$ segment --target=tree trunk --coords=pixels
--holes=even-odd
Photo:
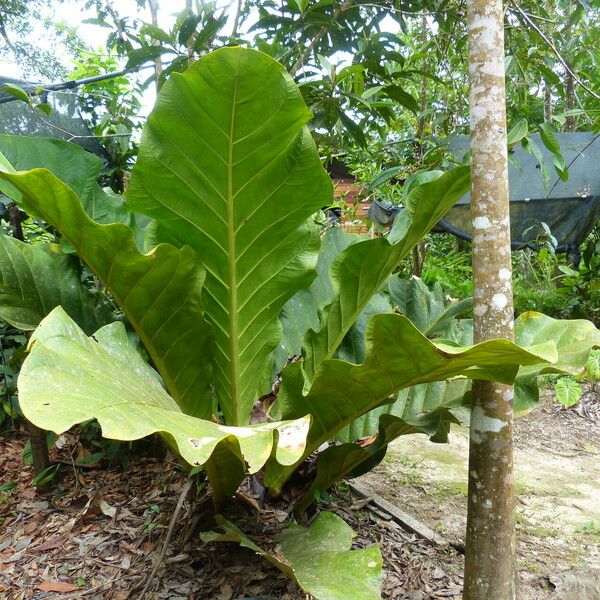
[[[567,111],[575,109],[575,99],[574,78],[571,72],[567,72],[566,79],[566,107]],[[576,118],[573,116],[567,116],[565,122],[565,132],[575,132],[576,128]]]
[[[47,443],[47,437],[46,432],[24,419],[29,434],[32,453],[34,471],[35,475],[39,474],[43,470],[50,466],[50,462]],[[8,211],[9,221],[12,229],[13,237],[24,242],[24,235],[20,212],[16,204],[10,203],[8,206]]]
[[[419,104],[420,112],[418,119],[414,145],[415,161],[420,169],[421,168],[424,154],[423,149],[423,141],[425,136],[426,120],[425,112],[428,104],[428,78],[422,74]],[[425,257],[426,248],[425,244],[421,241],[412,249],[412,257],[411,274],[421,278]],[[424,47],[429,39],[428,32],[428,25],[426,15],[424,11],[421,16],[421,42]],[[421,69],[425,72],[429,69],[426,55],[422,61]]]
[[[161,85],[162,65],[161,58],[157,56],[154,60],[155,83],[157,92],[157,94],[160,89]],[[151,16],[151,24],[158,28],[158,5],[156,0],[148,0],[148,5],[150,10]],[[161,43],[157,40],[154,44],[158,46]]]
[[[192,34],[186,44],[188,56],[188,66],[192,65],[195,61],[194,51],[194,47],[196,38],[196,34]],[[186,9],[190,15],[192,12],[192,0],[186,0]]]
[[[552,95],[551,90],[547,82],[544,90],[544,119],[546,122],[550,122],[553,116]]]
[[[422,242],[420,242],[414,246],[412,250],[411,271],[411,275],[421,277],[423,269],[425,256],[425,244]]]
[[[422,75],[419,105],[420,112],[417,124],[415,147],[415,160],[421,164],[423,157],[423,141],[426,123],[425,113],[428,103],[428,79],[426,75]],[[424,47],[428,40],[428,28],[426,16],[424,12],[421,16],[421,42]],[[421,69],[426,73],[428,68],[427,57],[424,55],[422,62]]]
[[[235,38],[238,36],[239,23],[241,14],[242,6],[242,0],[237,0],[236,10],[231,35],[230,37]]]
[[[467,0],[469,52],[472,198],[474,307],[474,342],[495,338],[513,339],[513,315],[506,129],[503,7],[501,0]],[[475,381],[473,388],[473,408],[471,416],[464,600],[515,600],[515,585],[514,491],[513,468],[512,387],[491,382]]]
[[[48,449],[47,432],[25,419],[26,426],[29,436],[31,446],[34,474],[37,475],[50,466],[50,461]],[[38,484],[38,489],[42,489],[47,486]]]

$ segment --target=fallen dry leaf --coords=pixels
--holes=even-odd
[[[71,583],[61,582],[55,582],[43,581],[35,587],[44,592],[54,592],[63,593],[75,591],[79,589],[77,585]]]
[[[58,548],[64,545],[67,540],[63,537],[56,537],[41,544],[34,549],[40,551],[46,551]]]

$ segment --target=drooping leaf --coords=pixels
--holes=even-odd
[[[76,424],[96,418],[101,426],[104,437],[121,440],[136,440],[158,431],[189,465],[205,464],[220,443],[232,444],[247,463],[250,473],[257,472],[271,455],[284,464],[292,464],[302,453],[310,418],[284,423],[272,423],[238,428],[221,425],[185,414],[164,389],[156,372],[145,362],[131,343],[122,323],[116,322],[105,326],[88,338],[59,306],[44,319],[31,338],[29,354],[24,362],[19,379],[19,401],[24,414],[31,423],[60,434]]]
[[[408,317],[419,330],[429,337],[443,333],[456,318],[472,311],[473,302],[472,298],[456,301],[446,299],[440,285],[436,284],[431,291],[419,278],[409,278],[391,277],[388,285],[391,301],[400,311]]]
[[[134,216],[125,208],[123,199],[115,194],[109,194],[103,190],[97,181],[103,164],[101,159],[75,144],[56,139],[34,136],[0,135],[0,150],[16,171],[24,171],[35,168],[45,168],[70,187],[80,200],[83,208],[90,218],[99,223],[122,222],[131,226]]]
[[[317,330],[320,326],[320,310],[334,298],[334,290],[329,277],[329,272],[331,265],[339,254],[349,246],[362,240],[361,236],[347,233],[337,226],[327,230],[322,239],[316,267],[317,276],[308,288],[299,290],[283,307],[280,318],[283,330],[283,336],[278,354],[276,359],[275,370],[279,371],[285,364],[288,357],[301,353],[303,339],[307,331],[312,328]]]
[[[407,198],[406,207],[398,216],[388,238],[376,238],[352,245],[338,256],[331,268],[330,277],[336,293],[334,300],[324,311],[324,324],[319,331],[309,330],[305,338],[303,368],[307,381],[307,387],[322,361],[332,357],[350,328],[365,308],[373,296],[385,283],[393,271],[412,248],[439,220],[468,189],[469,181],[469,167],[458,167],[449,171],[437,179],[426,183],[413,189]]]
[[[296,85],[277,62],[262,53],[228,47],[203,57],[182,75],[174,75],[165,85],[145,128],[139,156],[128,191],[128,203],[132,208],[156,219],[170,241],[191,246],[199,253],[207,272],[204,292],[205,314],[216,330],[215,385],[218,400],[228,423],[237,424],[247,422],[254,401],[267,390],[262,389],[269,367],[268,356],[281,339],[280,310],[296,291],[310,284],[317,258],[318,234],[307,218],[331,200],[332,184],[320,163],[318,152],[305,125],[311,116]]]
[[[8,83],[4,83],[2,86],[1,91],[7,93],[20,100],[28,104],[31,104],[31,98],[27,92],[22,88],[20,86]]]
[[[384,456],[389,443],[399,436],[419,432],[430,436],[433,441],[446,442],[449,426],[453,422],[468,425],[470,418],[469,399],[471,380],[459,378],[448,381],[440,381],[422,384],[400,390],[394,402],[379,407],[358,418],[333,438],[344,443],[330,447],[318,456],[316,477],[298,506],[298,510],[303,510],[313,501],[315,492],[326,489],[342,477],[359,475],[376,465]],[[597,351],[589,350],[595,345],[600,345],[600,332],[588,321],[560,321],[535,313],[529,313],[516,320],[515,327],[516,338],[521,344],[534,345],[553,339],[557,345],[558,359],[556,363],[521,367],[515,381],[515,413],[527,412],[536,404],[539,395],[536,377],[543,372],[581,374],[586,359],[589,366]],[[562,377],[555,387],[557,398],[566,406],[576,403],[581,396],[581,386],[571,377]],[[445,333],[452,332],[452,341],[466,345],[472,341],[472,320],[460,320]],[[368,442],[354,442],[362,438]],[[429,322],[425,318],[424,327]],[[375,436],[371,441],[367,436]]]
[[[537,312],[528,312],[520,315],[515,322],[515,339],[519,345],[538,344],[552,339],[556,343],[558,354],[558,360],[552,364],[544,364],[522,367],[515,382],[515,389],[514,408],[517,413],[523,413],[527,412],[536,406],[539,398],[539,390],[537,384],[537,376],[548,373],[557,373],[563,375],[579,376],[583,373],[591,351],[595,348],[600,346],[600,332],[591,322],[584,320],[557,320]]]
[[[515,337],[518,344],[524,347],[533,347],[551,340],[556,344],[557,362],[521,367],[515,379],[513,406],[517,415],[524,414],[536,406],[539,398],[538,376],[545,373],[556,373],[576,377],[582,375],[594,352],[593,348],[600,345],[600,333],[591,322],[583,320],[557,320],[538,313],[523,313],[515,322]],[[399,392],[394,402],[380,407],[355,420],[335,437],[338,441],[352,442],[362,437],[375,435],[379,427],[379,416],[388,414],[410,420],[418,416],[446,410],[465,425],[469,422],[469,410],[465,405],[468,401],[471,386],[470,381],[459,379],[446,382],[438,382],[414,386]],[[471,344],[473,337],[471,319],[460,319],[456,324],[445,332],[444,336],[461,345]]]
[[[560,144],[556,136],[556,130],[550,122],[545,122],[540,125],[540,136],[542,141],[548,150],[554,154],[560,154]]]
[[[507,136],[507,143],[509,147],[512,146],[520,141],[528,135],[529,131],[528,122],[526,118],[521,118],[509,132]]]
[[[338,516],[329,512],[321,512],[308,528],[293,524],[283,530],[277,539],[278,545],[278,554],[266,551],[255,543],[237,527],[220,515],[216,517],[217,522],[224,533],[209,532],[200,535],[205,542],[235,542],[255,552],[275,566],[288,576],[294,578],[303,590],[319,600],[376,600],[380,598],[380,592],[382,572],[382,558],[379,548],[375,544],[363,549],[351,550],[352,541],[356,533]]]
[[[385,169],[370,182],[368,186],[368,190],[371,191],[397,176],[403,171],[404,167],[402,166],[396,166]]]
[[[209,417],[212,412],[211,372],[212,338],[211,327],[204,320],[200,298],[204,275],[196,253],[190,248],[179,249],[163,243],[146,255],[140,253],[136,246],[132,231],[123,224],[100,225],[91,220],[85,213],[78,198],[73,191],[46,169],[34,169],[23,173],[8,173],[0,171],[0,176],[17,188],[22,195],[20,203],[25,210],[56,227],[74,248],[82,259],[110,291],[136,331],[162,377],[171,395],[189,415]]]
[[[409,93],[401,87],[397,85],[389,85],[384,88],[385,93],[393,100],[413,112],[417,113],[419,110],[419,105],[417,100]]]
[[[516,415],[525,414],[537,405],[539,397],[538,376],[545,373],[556,373],[576,377],[582,375],[595,347],[600,347],[600,332],[591,322],[584,320],[556,320],[539,313],[529,312],[521,315],[515,322],[515,336],[517,344],[524,347],[534,347],[551,340],[556,344],[557,362],[521,367],[515,379],[513,404]],[[384,414],[407,418],[406,410],[410,409],[412,413],[409,418],[434,411],[447,409],[464,424],[468,424],[469,412],[467,406],[461,406],[468,402],[471,385],[469,380],[453,380],[448,382],[439,382],[416,386],[400,391],[395,402],[373,410],[355,421],[346,429],[336,436],[337,440],[350,442],[365,436],[374,435],[378,430],[378,417]],[[461,319],[443,335],[456,343],[463,345],[471,345],[473,338],[471,319]]]
[[[31,245],[0,234],[0,317],[18,329],[32,330],[57,306],[61,305],[69,315],[86,333],[90,334],[111,321],[111,314],[107,306],[97,299],[93,299],[80,281],[80,276],[72,257],[51,250],[49,246],[42,244]]]
[[[366,331],[367,355],[364,363],[357,365],[334,359],[327,359],[321,363],[308,392],[304,391],[305,382],[300,362],[290,364],[283,372],[283,379],[278,399],[278,406],[284,418],[295,418],[299,414],[311,414],[314,420],[307,440],[307,453],[314,451],[324,442],[332,438],[337,432],[360,416],[390,401],[390,396],[403,388],[432,381],[439,381],[458,376],[508,383],[512,383],[520,365],[530,365],[556,361],[556,348],[552,342],[527,350],[505,340],[494,340],[468,347],[458,347],[443,343],[434,344],[418,331],[405,316],[393,314],[380,314],[372,318]],[[266,480],[269,486],[277,491],[287,475],[276,467],[267,471]]]

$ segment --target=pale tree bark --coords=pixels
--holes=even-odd
[[[426,124],[426,118],[425,113],[428,103],[428,79],[426,75],[422,75],[421,82],[420,98],[419,103],[420,112],[417,124],[415,144],[415,159],[417,163],[421,163],[423,159],[423,142]],[[411,274],[421,278],[424,265],[426,249],[424,242],[420,240],[412,250]],[[427,17],[424,11],[421,16],[421,42],[424,47],[429,39]],[[421,67],[424,74],[428,69],[427,54],[423,58]]]
[[[553,113],[552,96],[551,90],[548,83],[546,82],[544,92],[544,120],[548,122],[552,120]]]
[[[192,34],[186,44],[188,56],[188,66],[192,65],[195,61],[194,50],[194,46],[196,38],[196,34]],[[186,0],[186,10],[190,15],[192,12],[192,0]]]
[[[161,85],[162,66],[162,62],[159,56],[154,59],[154,66],[155,82],[157,93],[160,89]],[[151,18],[151,24],[158,28],[158,0],[148,0],[148,5],[150,10]],[[155,45],[160,45],[160,41],[156,40]]]
[[[474,308],[474,342],[495,338],[513,339],[513,314],[506,129],[503,8],[502,0],[467,0],[469,53],[472,199]],[[470,434],[468,511],[466,541],[464,600],[513,600],[515,596],[515,567],[512,387],[495,383],[476,381],[473,387],[473,405]]]
[[[566,79],[566,108],[569,112],[575,108],[575,83],[574,78],[571,72],[567,72]],[[575,132],[576,128],[576,118],[573,116],[568,116],[565,120],[565,132]]]

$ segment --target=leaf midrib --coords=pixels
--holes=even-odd
[[[233,189],[233,141],[239,74],[239,64],[235,75],[233,93],[230,127],[228,147],[227,180],[227,216],[228,250],[227,258],[229,283],[229,318],[230,374],[231,394],[230,399],[232,425],[239,425],[239,414],[238,405],[240,370],[238,328],[237,269],[233,201],[234,196]]]

